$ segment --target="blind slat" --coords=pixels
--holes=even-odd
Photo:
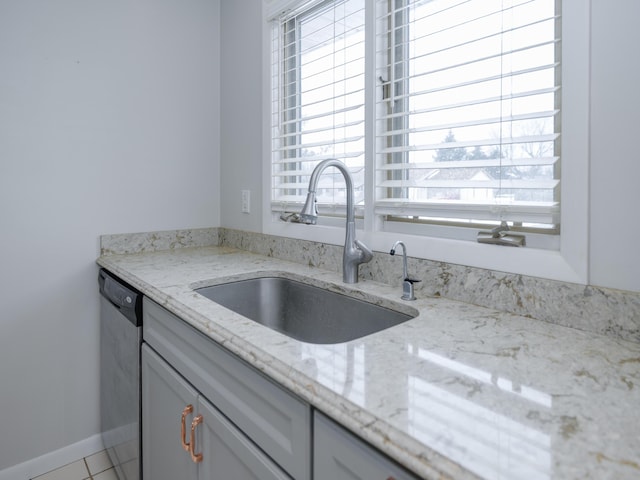
[[[509,137],[504,137],[500,139],[488,139],[465,141],[456,141],[433,144],[417,145],[406,145],[380,149],[378,153],[392,153],[412,151],[426,151],[439,150],[456,149],[480,146],[526,144],[544,142],[551,142],[557,139],[560,134],[548,134],[546,135],[526,136],[513,138]]]
[[[316,142],[309,142],[290,145],[277,149],[277,151],[281,151],[296,150],[301,148],[305,148],[322,147],[328,145],[326,140]],[[332,144],[334,147],[341,144],[357,142],[364,138],[363,134],[359,136],[343,138],[335,138],[332,140]]]
[[[554,118],[559,112],[559,110],[548,112],[534,112],[518,115],[514,115],[501,119],[500,117],[484,118],[445,124],[439,124],[429,125],[411,128],[398,129],[385,131],[377,135],[380,138],[392,137],[396,135],[400,135],[410,133],[427,132],[447,130],[457,127],[465,127],[489,125],[497,124],[505,121],[512,122],[527,120],[541,120]],[[381,116],[379,120],[387,121],[392,117]]]
[[[288,164],[319,163],[324,160],[328,159],[337,158],[347,165],[352,163],[351,159],[356,159],[365,155],[361,152],[353,152],[351,153],[344,153],[338,156],[334,154],[321,155],[317,155],[306,157],[291,157],[281,158],[278,160],[272,162],[272,164]],[[355,160],[357,161],[359,170],[364,170],[364,162]],[[356,167],[347,167],[351,169]]]
[[[433,161],[431,162],[399,163],[381,165],[377,170],[381,171],[402,170],[409,170],[413,171],[429,169],[475,168],[498,167],[516,167],[539,166],[550,166],[554,164],[558,161],[558,157],[538,157],[536,158],[515,159],[509,158],[504,158],[473,160],[446,161],[438,162]]]
[[[411,180],[388,180],[379,182],[379,186],[392,188],[396,187],[421,189],[434,188],[482,189],[500,189],[504,190],[525,189],[554,189],[558,184],[558,180],[536,180],[488,179],[484,180],[443,180],[433,179]]]
[[[311,176],[312,172],[311,170],[306,170],[299,169],[295,170],[281,170],[273,174],[274,177],[299,176],[303,176],[307,177],[307,179]],[[353,168],[348,168],[348,169],[352,175],[363,171],[363,167],[357,167]],[[308,186],[308,179],[307,181],[304,186]],[[331,173],[331,169],[326,172]]]
[[[316,120],[322,118],[332,118],[336,117],[340,114],[344,114],[363,109],[363,105],[359,104],[354,105],[348,105],[342,108],[338,108],[333,110],[316,112],[314,115],[310,115],[291,117],[291,119],[286,121],[281,122],[281,127],[286,127],[290,125],[296,125],[303,122],[308,122],[312,120]],[[335,123],[334,128],[342,128],[344,125],[339,121]],[[284,110],[283,113],[288,113],[288,110]],[[363,119],[358,123],[364,123]],[[296,110],[291,109],[294,113]]]

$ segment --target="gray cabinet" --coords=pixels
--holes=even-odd
[[[143,474],[145,480],[227,480],[231,479],[256,480],[286,480],[290,478],[228,420],[205,398],[150,348],[144,344],[141,356],[143,394]]]
[[[311,411],[310,406],[266,377],[212,340],[152,301],[144,298],[143,340],[195,388],[205,398],[261,450],[292,477],[298,480],[311,480]]]
[[[314,416],[314,478],[319,480],[323,479],[340,480],[417,480],[417,478],[409,473],[382,454],[317,411]]]
[[[203,334],[145,297],[142,357],[142,386],[143,472],[144,480],[232,480],[236,479],[355,480],[400,480],[416,478],[375,449],[317,411],[313,413],[309,405]],[[194,454],[202,454],[202,462],[194,463],[189,452],[183,448],[182,441],[190,443],[191,423],[201,414],[203,421],[195,426]],[[181,420],[184,409],[191,404],[191,410],[185,412],[184,437],[181,432]]]

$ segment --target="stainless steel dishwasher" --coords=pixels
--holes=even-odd
[[[142,339],[142,294],[102,268],[99,273],[100,308],[100,407],[102,440],[120,480],[141,480],[140,441],[141,437],[140,412],[141,407],[140,394],[140,347]]]

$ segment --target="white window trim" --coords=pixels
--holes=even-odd
[[[387,254],[394,241],[401,239],[407,244],[409,256],[443,262],[588,285],[589,147],[590,115],[590,0],[563,0],[562,13],[563,20],[562,57],[562,117],[561,232],[559,250],[546,250],[527,247],[515,248],[481,244],[475,242],[382,231],[381,220],[373,215],[374,187],[366,191],[366,205],[371,213],[365,216],[363,228],[358,228],[357,236],[378,254]],[[263,233],[338,245],[344,244],[345,227],[326,225],[311,226],[281,222],[271,211],[270,76],[269,40],[270,28],[268,20],[280,9],[301,2],[297,0],[276,0],[264,5],[263,42]],[[372,53],[367,50],[368,67],[367,103],[374,94],[375,83]],[[376,122],[368,121],[367,158],[373,158],[374,136],[372,130]],[[373,186],[373,168],[368,168],[366,185]],[[367,0],[368,15],[374,15],[373,0]],[[374,32],[367,30],[367,40],[371,43]]]

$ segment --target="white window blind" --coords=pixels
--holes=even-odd
[[[376,0],[376,68],[380,91],[376,107],[376,213],[392,218],[476,224],[502,220],[556,230],[559,226],[560,124],[560,0]]]
[[[301,8],[284,14],[273,22],[271,39],[272,131],[272,211],[298,211],[306,197],[310,176],[317,163],[328,158],[337,158],[347,165],[353,177],[356,203],[362,203],[364,196],[364,66],[365,49],[364,37],[364,0],[306,2]],[[346,192],[343,176],[335,169],[329,168],[320,178],[317,194],[319,212],[332,211],[343,216]]]

